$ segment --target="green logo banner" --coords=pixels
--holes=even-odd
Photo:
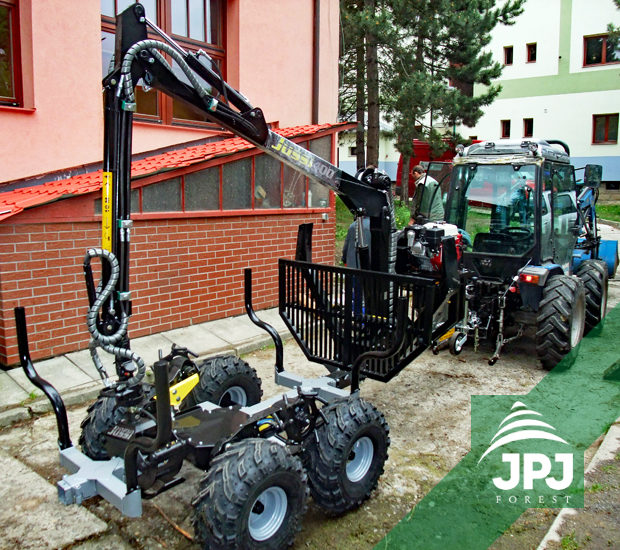
[[[607,316],[566,358],[525,396],[472,396],[472,449],[375,548],[380,549],[405,549],[444,550],[448,548],[487,549],[527,508],[583,507],[584,452],[620,415],[620,306],[616,306]]]

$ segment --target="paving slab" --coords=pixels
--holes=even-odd
[[[180,346],[186,346],[181,342],[176,342],[169,336],[170,332],[164,332],[142,337],[131,339],[131,349],[137,353],[144,361],[148,369],[159,359],[159,352],[161,351],[163,356],[167,355],[171,351],[172,342]]]
[[[134,550],[135,547],[117,535],[106,535],[104,534],[98,538],[71,546],[71,550]]]
[[[93,379],[64,356],[60,356],[49,359],[36,362],[35,367],[40,377],[44,379],[54,386],[61,393],[64,391],[79,385],[91,383]],[[29,393],[33,392],[38,396],[43,395],[43,392],[34,386],[26,376],[22,368],[17,368],[6,372],[10,378]]]
[[[275,328],[280,334],[283,339],[291,335],[287,328],[279,313],[277,308],[273,308],[271,309],[265,310],[257,312],[258,317],[263,321],[269,324]]]
[[[65,355],[65,357],[91,378],[93,381],[101,381],[101,378],[94,364],[89,350],[85,349]],[[114,366],[114,356],[105,352],[98,350],[99,357],[106,371],[110,377],[113,377],[115,373]],[[39,364],[35,364],[35,368],[37,368]]]
[[[227,318],[209,322],[205,324],[205,328],[223,340],[233,345],[234,347],[245,342],[259,337],[268,336],[266,332],[254,324],[246,315]]]
[[[0,428],[2,427],[9,426],[13,424],[30,418],[30,413],[26,407],[15,407],[4,411],[0,413]]]
[[[43,549],[62,548],[77,541],[83,540],[106,531],[108,526],[82,506],[64,506],[58,503],[56,488],[25,465],[0,450],[0,549],[38,550]],[[28,521],[15,521],[20,518]]]
[[[175,329],[164,333],[170,343],[174,342],[179,346],[183,346],[200,356],[211,355],[218,353],[232,352],[234,349],[230,342],[215,334],[209,327],[215,322],[211,322]],[[170,348],[170,344],[168,344],[168,351]]]
[[[0,371],[0,407],[11,405],[21,402],[29,397],[29,393],[9,376],[8,372],[4,371]]]

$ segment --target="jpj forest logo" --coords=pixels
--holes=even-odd
[[[516,401],[500,423],[485,450],[481,454],[477,464],[484,471],[479,473],[490,479],[492,486],[485,491],[485,498],[492,498],[497,505],[524,505],[528,507],[543,507],[550,508],[583,506],[583,452],[577,452],[549,421],[539,412],[530,408],[521,401]]]

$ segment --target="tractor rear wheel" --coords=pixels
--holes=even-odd
[[[256,372],[249,364],[238,357],[233,355],[222,355],[206,359],[198,366],[199,382],[181,404],[180,410],[185,410],[201,402],[208,401],[224,407],[233,405],[250,406],[260,402],[262,395],[261,381]]]
[[[608,282],[608,272],[606,264],[599,260],[586,260],[580,264],[575,274],[581,279],[585,287],[586,299],[585,330],[586,334],[596,326],[604,317],[606,313],[607,304]]]
[[[88,409],[86,418],[82,421],[81,426],[82,431],[79,439],[79,443],[85,455],[94,460],[106,460],[110,458],[109,452],[105,449],[105,432],[118,423],[126,416],[127,408],[118,404],[118,400],[113,397],[106,397],[104,396],[97,399]]]
[[[301,526],[301,519],[305,511],[308,493],[306,476],[300,459],[290,454],[287,448],[277,443],[252,437],[230,445],[227,450],[215,458],[201,483],[200,492],[192,503],[194,510],[193,524],[196,538],[203,548],[216,549],[232,548],[255,549],[280,549],[291,545]]]
[[[584,333],[586,310],[585,290],[582,281],[576,277],[564,275],[557,275],[549,278],[543,290],[543,296],[539,306],[537,320],[536,343],[537,354],[544,368],[549,370],[555,367],[562,359],[570,351],[579,343]]]
[[[304,457],[311,493],[316,504],[330,514],[339,515],[358,507],[370,497],[371,493],[376,487],[383,470],[389,444],[389,428],[383,416],[374,406],[355,395],[347,399],[328,405],[322,409],[322,415],[326,421],[316,429],[316,437],[308,437]]]

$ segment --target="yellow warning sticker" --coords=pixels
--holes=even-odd
[[[102,193],[102,248],[111,252],[112,250],[112,188],[113,176],[111,172],[103,172]]]

